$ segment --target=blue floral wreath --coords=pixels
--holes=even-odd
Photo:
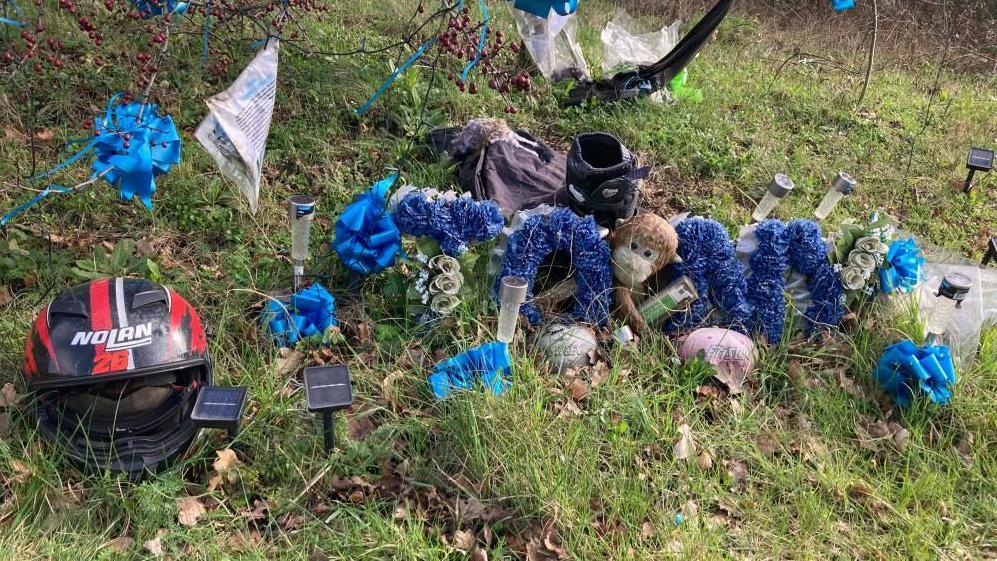
[[[844,289],[839,275],[834,269],[828,258],[826,245],[819,225],[809,220],[795,220],[786,226],[786,235],[789,245],[789,264],[796,270],[807,277],[807,287],[811,294],[812,302],[804,314],[808,322],[807,329],[808,334],[838,326],[844,314]]]
[[[754,232],[757,242],[757,248],[749,260],[752,274],[747,280],[747,299],[755,311],[756,321],[755,326],[770,344],[777,344],[781,338],[785,316],[786,271],[788,266],[788,241],[785,235],[786,228],[783,223],[777,220],[769,219],[758,224]]]
[[[689,218],[676,225],[679,242],[678,252],[684,263],[678,265],[681,274],[686,276],[693,282],[700,297],[696,299],[684,314],[677,314],[665,324],[666,330],[672,332],[700,326],[707,318],[710,301],[715,302],[725,313],[723,322],[738,332],[748,333],[752,322],[753,309],[747,299],[747,289],[741,264],[736,258],[734,247],[724,227],[714,220],[702,218]]]
[[[467,251],[469,243],[485,241],[496,238],[505,223],[497,203],[490,201],[476,201],[468,197],[460,197],[454,200],[432,199],[421,192],[415,191],[405,196],[393,212],[393,218],[401,233],[414,236],[427,236],[437,241],[444,254],[455,257]]]
[[[522,227],[509,237],[506,253],[493,288],[493,294],[497,301],[502,277],[517,276],[526,279],[528,283],[527,298],[519,310],[533,324],[540,323],[542,315],[532,302],[534,282],[540,266],[546,257],[557,250],[570,252],[577,287],[572,315],[576,320],[599,325],[606,325],[612,304],[612,274],[609,245],[600,237],[597,225],[591,216],[581,218],[568,209],[558,208],[547,215],[539,215],[529,218]]]

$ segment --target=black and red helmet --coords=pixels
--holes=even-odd
[[[161,468],[186,450],[198,431],[189,418],[199,389],[210,385],[212,373],[203,326],[195,309],[175,291],[147,280],[116,278],[95,280],[64,291],[39,314],[25,344],[24,372],[28,389],[37,393],[37,411],[41,435],[46,439],[66,446],[70,457],[99,468],[136,474]]]

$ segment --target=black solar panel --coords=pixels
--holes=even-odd
[[[980,148],[970,148],[967,164],[967,167],[974,170],[987,172],[993,168],[994,153],[993,151]]]
[[[246,398],[247,390],[241,387],[221,387],[209,386],[201,389],[194,406],[191,416],[192,421],[198,426],[204,428],[219,428],[231,430],[238,428]]]
[[[333,411],[345,408],[352,404],[353,399],[350,381],[349,370],[346,365],[326,365],[309,367],[304,370],[304,378],[307,404],[307,408],[311,411]]]

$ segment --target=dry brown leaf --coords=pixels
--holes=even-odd
[[[0,285],[0,309],[4,308],[8,304],[13,300],[12,295],[8,287],[4,285]]]
[[[19,460],[10,460],[10,463],[12,478],[15,482],[23,483],[32,477],[33,471],[29,465]]]
[[[320,549],[315,548],[308,557],[308,561],[329,561],[330,558]]]
[[[704,450],[699,455],[697,459],[697,464],[700,469],[705,471],[711,469],[713,465],[713,461],[712,457],[709,452]]]
[[[279,350],[279,357],[277,361],[277,373],[281,376],[290,376],[296,373],[301,367],[306,357],[305,353],[284,347]]]
[[[111,540],[105,544],[105,547],[116,553],[127,553],[133,548],[135,541],[133,538],[126,536],[121,536]]]
[[[575,401],[584,401],[588,396],[590,392],[590,387],[587,381],[580,378],[574,378],[569,383],[567,388]]]
[[[239,466],[241,463],[235,451],[229,448],[215,451],[217,458],[213,464],[213,469],[220,474],[225,474],[231,470]]]
[[[370,433],[375,429],[374,425],[368,414],[350,416],[347,423],[347,429],[350,439],[359,441],[364,439]]]
[[[596,387],[608,380],[610,373],[610,369],[606,362],[602,361],[598,361],[590,369],[589,379],[592,387]]]
[[[398,505],[393,516],[394,520],[399,521],[406,519],[408,516],[408,510],[404,506]]]
[[[185,526],[191,527],[196,525],[200,517],[207,513],[204,506],[197,497],[187,497],[177,499],[178,515],[179,523]]]
[[[143,543],[143,548],[156,558],[163,557],[162,539],[166,534],[166,529],[159,529],[156,533],[154,538]]]
[[[37,141],[46,143],[50,142],[54,139],[55,135],[55,129],[37,129],[34,133],[34,137]]]
[[[5,383],[0,391],[0,407],[17,407],[22,400],[22,396],[17,393],[13,384],[9,383]]]
[[[754,439],[759,451],[766,455],[771,456],[777,454],[780,450],[779,444],[776,438],[769,433],[758,433]]]
[[[795,382],[800,383],[802,376],[802,369],[799,360],[794,358],[789,361],[787,368],[787,372],[790,378]]]
[[[688,500],[682,507],[681,511],[686,520],[690,520],[697,517],[699,511],[699,507],[697,502],[693,500]]]
[[[6,439],[10,434],[10,423],[11,423],[9,414],[5,412],[0,412],[0,439]]]
[[[253,502],[252,507],[241,510],[239,513],[241,517],[250,522],[255,521],[264,520],[267,518],[269,510],[269,505],[265,500],[255,499]]]
[[[973,462],[973,453],[974,435],[968,431],[955,447],[955,449],[966,467],[970,467]]]
[[[474,532],[470,530],[461,530],[454,533],[451,543],[451,546],[467,554],[474,546],[476,542],[476,538]]]
[[[673,446],[673,454],[676,460],[686,460],[695,456],[696,446],[691,429],[688,424],[684,423],[679,426],[680,437]]]
[[[562,538],[555,528],[552,526],[548,526],[545,530],[543,536],[543,544],[545,548],[555,555],[559,560],[568,559],[569,555],[564,547]]]
[[[735,485],[741,487],[746,484],[748,477],[748,468],[746,463],[740,460],[731,460],[726,463],[727,470]]]
[[[471,552],[469,557],[469,561],[488,561],[488,554],[486,550],[476,546]]]
[[[563,419],[569,418],[582,415],[582,410],[573,400],[569,399],[562,403],[555,403],[554,406],[558,411],[558,418]]]
[[[401,388],[401,382],[405,375],[403,371],[396,371],[387,375],[382,382],[382,393],[384,397],[393,411],[400,411],[402,409],[399,397],[403,395]]]
[[[653,535],[654,529],[653,525],[649,521],[645,521],[642,525],[640,535],[641,540],[647,540]]]
[[[862,393],[853,379],[847,376],[844,368],[839,368],[836,372],[836,376],[838,387],[846,391],[850,395],[857,397],[862,397]]]

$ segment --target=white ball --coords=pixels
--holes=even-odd
[[[590,365],[590,352],[597,348],[597,341],[595,333],[590,327],[578,324],[550,323],[544,327],[536,337],[535,345],[546,361],[559,371],[571,368],[580,368]]]

